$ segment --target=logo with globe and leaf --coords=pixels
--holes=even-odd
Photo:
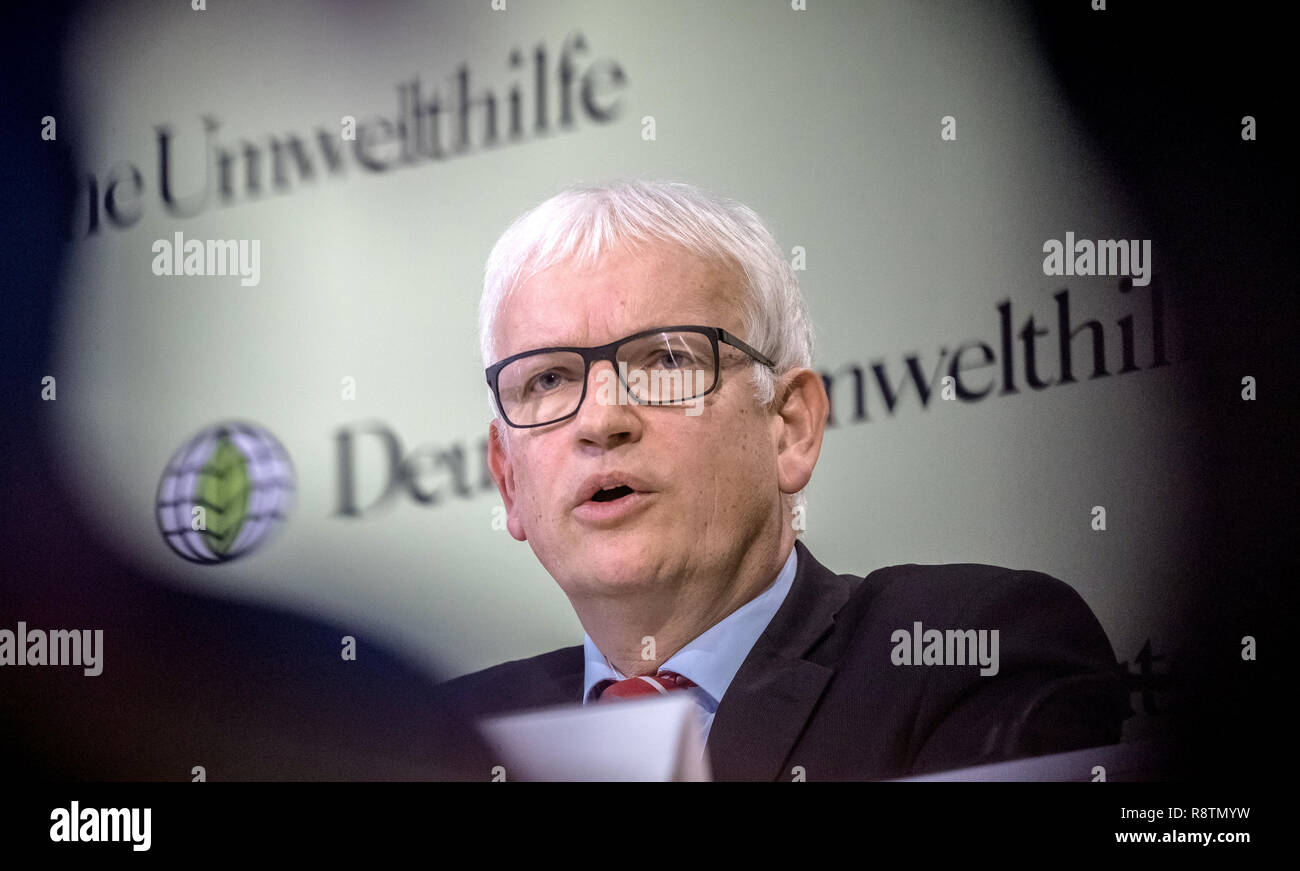
[[[228,561],[260,547],[288,514],[295,488],[293,468],[286,451],[268,431],[250,424],[231,422],[210,427],[198,434],[172,456],[160,482],[157,500],[157,516],[162,536],[178,555],[193,562],[209,564]]]

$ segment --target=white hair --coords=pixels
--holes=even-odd
[[[812,367],[813,330],[803,294],[790,264],[757,214],[747,206],[684,183],[631,180],[601,185],[576,185],[556,194],[514,220],[495,244],[487,260],[479,312],[479,340],[484,367],[495,362],[495,330],[499,314],[515,289],[532,275],[560,262],[592,267],[610,251],[652,242],[673,243],[704,259],[739,270],[744,276],[741,318],[742,339],[776,363],[774,371],[755,361],[752,369],[756,401],[767,407],[775,400],[776,378],[792,370]],[[791,511],[807,503],[802,491],[786,499]],[[501,418],[494,401],[490,400],[494,417]]]

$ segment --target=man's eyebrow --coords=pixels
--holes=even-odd
[[[537,349],[557,347],[575,347],[588,348],[599,347],[641,333],[663,327],[687,324],[714,326],[710,318],[701,319],[698,317],[692,318],[688,316],[683,319],[659,320],[635,328],[602,342],[585,344],[580,341],[550,341],[543,344],[539,343],[531,344],[515,353],[522,353]]]

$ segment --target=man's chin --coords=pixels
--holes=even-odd
[[[592,586],[609,590],[628,589],[656,582],[663,567],[671,556],[662,540],[636,535],[601,535],[585,536],[574,568]]]

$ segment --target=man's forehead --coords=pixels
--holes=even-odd
[[[521,281],[507,299],[498,319],[497,358],[539,347],[573,345],[580,346],[599,345],[646,328],[674,324],[700,324],[739,328],[740,272],[730,265],[705,259],[682,248],[665,244],[612,251],[592,265],[580,266],[568,261],[555,264]]]

